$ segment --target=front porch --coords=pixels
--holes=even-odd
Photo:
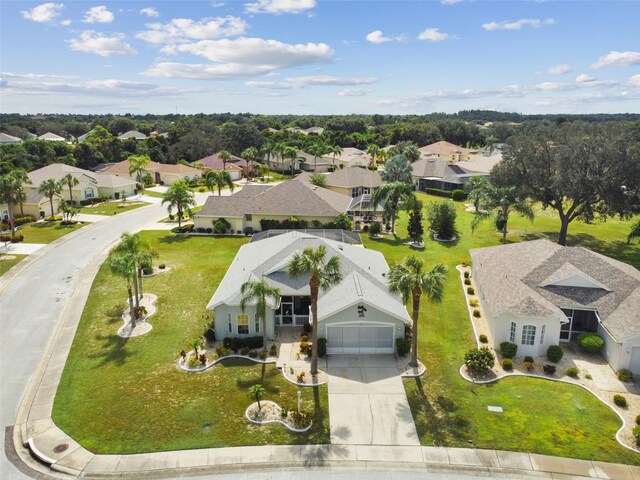
[[[582,333],[597,333],[600,322],[596,311],[591,310],[569,309],[563,308],[562,310],[568,319],[566,323],[561,324],[560,337],[560,342],[569,343],[577,341],[577,337]]]
[[[274,323],[276,327],[301,327],[306,323],[310,323],[310,311],[311,299],[307,296],[282,296],[281,298],[280,307],[274,311]]]

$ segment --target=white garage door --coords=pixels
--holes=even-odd
[[[349,354],[368,353],[394,353],[394,326],[366,325],[359,325],[357,326],[331,326],[327,327],[327,353],[332,354],[345,353]]]
[[[640,374],[640,347],[632,347],[630,363],[630,367],[629,369],[635,374]]]
[[[236,170],[230,170],[232,171],[228,171],[232,180],[239,180],[241,177],[241,172]]]

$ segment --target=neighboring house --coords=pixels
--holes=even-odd
[[[77,138],[78,143],[84,142],[89,134],[95,131],[93,129],[88,132],[78,137]]]
[[[342,149],[341,154],[336,156],[335,163],[337,168],[360,167],[367,167],[370,163],[372,159],[365,151],[352,147],[346,147]],[[324,157],[333,163],[333,155],[328,154]]]
[[[326,175],[326,188],[351,197],[355,198],[365,194],[372,194],[374,190],[383,184],[380,174],[376,171],[372,171],[365,168],[354,167],[341,169]]]
[[[121,140],[126,140],[132,138],[136,140],[144,140],[148,137],[147,136],[141,132],[135,130],[131,130],[121,134],[117,137]]]
[[[419,148],[423,158],[431,157],[434,156],[452,163],[471,160],[481,155],[481,151],[465,148],[446,141],[440,141],[429,145]]]
[[[34,188],[36,188],[44,181],[50,178],[60,181],[65,175],[69,173],[75,177],[79,183],[72,188],[73,198],[74,203],[92,199],[101,196],[107,196],[114,199],[122,198],[122,194],[127,197],[135,194],[136,182],[128,178],[120,178],[116,176],[82,169],[72,166],[64,164],[52,164],[33,171],[28,174]],[[64,185],[60,193],[65,200],[70,201],[68,187]]]
[[[230,224],[233,231],[242,232],[248,229],[255,231],[261,231],[260,220],[265,219],[283,221],[292,217],[310,222],[315,220],[325,223],[333,221],[338,214],[347,212],[352,201],[351,197],[334,192],[325,188],[317,187],[296,178],[276,185],[249,185],[230,196],[210,195],[202,209],[194,215],[194,224],[196,228],[212,228],[213,222],[220,218],[226,219]]]
[[[65,138],[53,133],[49,132],[46,133],[37,137],[38,139],[42,140],[51,141],[62,142],[66,142]]]
[[[22,139],[19,138],[5,133],[0,133],[0,145],[14,144],[18,144],[22,142]]]
[[[509,341],[518,344],[518,355],[540,356],[545,354],[549,346],[564,342],[573,342],[581,332],[596,332],[606,340],[602,354],[614,370],[626,368],[640,375],[640,271],[629,265],[581,247],[565,247],[544,239],[526,242],[471,250],[472,273],[489,328],[494,348],[499,348],[500,342]]]
[[[167,185],[170,185],[177,180],[182,179],[189,180],[201,176],[202,172],[199,170],[190,166],[182,164],[163,164],[151,161],[146,168],[147,172],[153,177],[155,183]],[[136,173],[129,174],[129,163],[127,159],[113,164],[100,170],[100,172],[136,180]]]
[[[0,203],[0,218],[3,222],[7,222],[9,215],[9,207],[7,203]]]
[[[39,192],[37,188],[29,188],[25,190],[26,195],[26,199],[22,206],[22,211],[26,215],[31,215],[36,218],[42,218],[51,215],[51,204],[48,197]],[[52,197],[54,214],[58,212],[63,199],[62,195],[57,194]],[[20,215],[20,205],[16,204],[13,208],[13,215]]]
[[[243,158],[232,155],[230,160],[226,161],[226,166],[222,159],[219,156],[219,152],[191,163],[192,167],[196,163],[201,163],[206,170],[215,170],[220,171],[224,168],[230,175],[233,181],[241,179],[243,175],[248,176],[248,162]]]
[[[294,160],[288,159],[282,159],[279,153],[274,153],[270,155],[268,161],[265,155],[263,162],[268,166],[270,170],[282,172],[287,173],[297,170],[301,169],[301,163],[298,159]],[[300,157],[303,152],[298,152],[298,154]]]
[[[304,130],[302,133],[309,134],[311,134],[310,133],[319,135],[323,133],[324,132],[324,128],[322,127],[314,126]]]
[[[490,156],[480,156],[468,161],[462,161],[457,163],[458,166],[465,170],[468,170],[476,172],[481,172],[489,174],[494,166],[502,160],[502,155],[499,153],[495,153]]]
[[[463,189],[465,184],[468,179],[474,176],[488,176],[488,172],[482,172],[472,171],[466,168],[462,168],[460,164],[452,164],[442,159],[435,157],[428,157],[417,161],[411,165],[412,169],[412,179],[415,186],[418,191],[424,191],[428,188],[434,188],[448,191],[452,191],[458,189]],[[472,162],[465,162],[468,164]]]
[[[326,157],[319,156],[314,158],[314,156],[308,153],[303,151],[298,151],[299,162],[299,166],[300,170],[310,172],[324,173],[329,171],[332,164],[332,160]]]
[[[380,252],[300,232],[292,231],[275,237],[265,238],[242,246],[206,308],[215,312],[215,330],[218,338],[266,335],[270,339],[274,339],[276,328],[283,329],[315,322],[310,317],[310,293],[307,277],[293,278],[287,274],[287,265],[295,253],[309,247],[314,249],[322,245],[326,248],[328,257],[339,256],[341,263],[342,282],[319,293],[317,317],[318,337],[327,339],[327,350],[328,354],[395,353],[395,339],[404,337],[405,325],[410,324],[411,320],[399,296],[390,293],[387,284],[388,265]],[[248,304],[244,312],[240,307],[241,297],[240,291],[243,282],[264,280],[271,286],[280,289],[281,299],[279,305],[268,299],[264,333],[256,316],[255,302]]]

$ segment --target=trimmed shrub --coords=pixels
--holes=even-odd
[[[163,270],[167,267],[166,266],[164,263],[160,263],[162,264],[159,264],[158,268],[161,270]]]
[[[549,361],[551,361],[555,363],[559,362],[563,357],[564,353],[562,349],[559,345],[551,345],[548,349],[546,355]]]
[[[396,341],[396,350],[398,355],[402,357],[406,356],[410,351],[411,349],[411,342],[409,339],[401,338],[397,338]]]
[[[463,273],[465,279],[470,278],[470,273],[467,271],[465,271],[464,274]]]
[[[231,225],[227,220],[223,218],[220,218],[213,222],[213,225],[214,233],[222,234],[226,233],[230,230],[231,226]]]
[[[267,357],[267,352],[263,351],[259,351],[261,352],[258,352],[258,358],[262,360],[265,360]]]
[[[594,333],[590,333],[586,332],[581,334],[577,336],[577,341],[579,345],[584,351],[592,353],[596,353],[600,351],[604,344],[604,340],[598,335]]]
[[[543,367],[543,371],[548,374],[551,375],[555,374],[556,372],[557,367],[554,365],[549,364],[545,364]]]
[[[524,361],[527,362],[534,363],[534,361],[533,357],[529,356],[525,356],[525,357]]]
[[[480,334],[479,337],[479,341],[484,344],[488,343],[488,339],[487,335],[483,334]]]
[[[180,227],[175,227],[171,229],[172,234],[173,233],[191,233],[194,229],[194,225],[192,224],[188,224],[190,225],[184,225]]]
[[[248,356],[251,358],[256,358],[258,356],[258,352],[255,350],[251,350],[248,352]]]
[[[473,316],[477,318],[480,318],[481,317],[481,313],[480,310],[476,309],[474,309],[473,312]]]
[[[319,339],[318,337],[318,356],[323,359],[326,355],[327,351],[327,339],[325,338],[320,337]]]
[[[633,379],[633,375],[631,371],[627,369],[620,369],[616,374],[617,377],[620,381],[625,382],[631,382]]]
[[[212,327],[208,327],[205,331],[203,335],[205,338],[207,342],[212,343],[216,341],[215,333],[214,329]]]
[[[475,293],[475,289],[472,287],[468,287],[466,290],[468,295],[474,295]]]
[[[513,361],[510,359],[504,359],[502,362],[502,368],[506,371],[511,371],[513,368]]]
[[[495,358],[492,352],[487,347],[483,347],[479,349],[472,349],[465,354],[465,364],[472,374],[484,374],[491,370],[495,364]]]
[[[505,358],[512,358],[516,356],[518,346],[514,343],[510,342],[502,342],[500,345],[500,351],[501,355]]]
[[[469,301],[469,305],[472,307],[478,307],[479,305],[479,301],[476,299],[472,299]]]
[[[566,375],[577,379],[579,372],[578,368],[574,367],[570,367],[565,371]]]
[[[638,425],[640,425],[640,414],[636,416],[635,423]]]
[[[467,285],[471,285],[471,280],[469,278],[465,278],[464,280],[464,284]]]
[[[453,197],[452,196],[452,192],[434,188],[425,188],[424,192],[428,194],[449,198]]]
[[[312,332],[312,327],[310,323],[308,321],[303,324],[303,330],[307,335]]]
[[[277,356],[277,348],[275,344],[272,344],[269,351],[269,355],[274,357]]]
[[[451,193],[451,198],[455,201],[462,201],[466,199],[468,195],[463,191],[465,190],[457,189]]]
[[[56,215],[52,216],[48,216],[44,218],[44,221],[49,222],[53,222],[60,221],[62,220],[62,216]]]
[[[633,434],[635,438],[636,444],[636,445],[640,447],[640,424],[633,429]]]
[[[248,346],[245,346],[240,349],[240,353],[245,356],[249,354],[250,350]]]
[[[259,349],[263,347],[263,336],[258,336],[256,337],[225,337],[223,340],[223,346],[236,352],[246,347],[248,350],[255,349]]]
[[[16,233],[13,237],[9,234],[4,234],[0,235],[0,242],[5,242],[18,243],[23,241],[24,239],[23,235],[20,233]]]
[[[626,399],[623,395],[617,394],[613,397],[614,404],[618,406],[618,407],[625,408],[629,405]]]
[[[216,352],[215,352],[218,356],[218,358],[223,357],[227,355],[229,355],[229,348],[224,346],[220,346],[220,345],[216,348]]]

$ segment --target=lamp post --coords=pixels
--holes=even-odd
[[[298,413],[300,414],[301,404],[301,391],[300,388],[297,392],[298,401],[297,405],[298,409]]]

